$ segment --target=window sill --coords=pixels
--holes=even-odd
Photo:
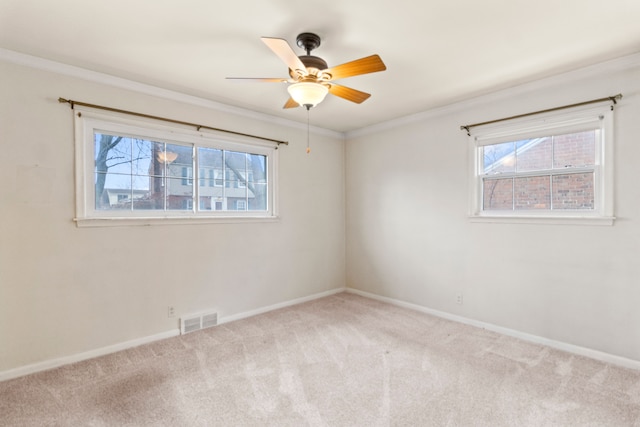
[[[75,218],[74,219],[78,228],[89,227],[135,226],[154,226],[177,225],[210,224],[250,223],[278,222],[280,218],[278,216],[266,217],[238,216],[225,216],[209,217],[204,216],[200,217],[132,217],[128,218],[116,217]]]
[[[477,223],[495,223],[518,224],[536,224],[559,225],[577,225],[600,226],[612,226],[616,217],[574,216],[540,216],[536,215],[524,216],[480,215],[469,215],[470,222]]]

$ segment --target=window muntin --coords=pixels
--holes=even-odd
[[[561,114],[550,115],[534,120],[498,125],[475,132],[469,140],[473,167],[471,185],[471,217],[476,218],[570,218],[603,218],[609,220],[613,218],[612,187],[612,112],[607,108],[592,109]]]
[[[77,220],[111,218],[276,218],[275,180],[276,148],[274,144],[249,142],[246,138],[225,136],[223,140],[218,135],[186,131],[94,112],[90,110],[78,115],[76,122],[76,142],[78,165],[77,194]]]

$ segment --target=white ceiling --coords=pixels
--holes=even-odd
[[[393,0],[328,0],[313,2],[298,0],[0,0],[0,47],[240,107],[306,123],[307,116],[304,108],[281,109],[288,97],[284,83],[234,83],[224,77],[288,77],[286,66],[260,41],[261,36],[286,38],[299,55],[304,53],[294,44],[298,32],[314,32],[322,37],[322,46],[313,52],[332,66],[377,53],[387,65],[387,71],[341,80],[337,82],[373,95],[360,105],[331,96],[311,111],[311,124],[343,132],[467,99],[475,96],[626,55],[640,52],[640,0]]]

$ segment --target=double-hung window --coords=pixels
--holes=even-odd
[[[611,224],[613,220],[613,111],[607,106],[537,116],[533,119],[504,122],[500,124],[482,126],[470,135],[470,208],[471,218],[479,221],[580,223]]]
[[[276,191],[277,146],[273,143],[213,132],[200,132],[182,128],[163,125],[151,120],[141,120],[93,110],[76,108],[76,220],[79,225],[95,225],[169,223],[194,221],[205,222],[268,219],[277,218]]]

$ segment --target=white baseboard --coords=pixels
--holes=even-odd
[[[342,287],[304,297],[291,300],[261,308],[228,316],[222,317],[218,319],[218,324],[221,324],[254,316],[275,310],[299,304],[317,299],[336,294],[341,292],[345,292],[346,288]]]
[[[0,372],[0,381],[4,381],[78,362],[113,353],[156,341],[181,335],[180,334],[180,329],[175,329],[169,331],[116,344],[89,351],[68,356],[44,361],[5,371]],[[258,309],[227,316],[219,319],[218,324],[225,323],[253,316],[274,310],[329,296],[337,293],[344,292],[347,288],[338,288],[332,290],[272,305]]]
[[[549,339],[475,320],[410,303],[351,288],[339,288],[245,312],[219,318],[219,324],[227,323],[310,301],[343,292],[348,292],[439,317],[506,335],[516,338],[609,363],[631,369],[640,370],[640,361],[630,359],[591,349]],[[175,329],[169,331],[120,343],[73,355],[32,364],[6,371],[0,372],[0,381],[8,380],[105,355],[180,335],[180,329]]]
[[[503,327],[428,308],[423,306],[398,300],[351,288],[346,288],[346,292],[389,303],[398,306],[414,310],[449,320],[488,330],[519,339],[537,344],[543,345],[566,352],[586,357],[630,369],[640,370],[640,361],[618,356],[592,349],[561,342]]]
[[[0,372],[0,381],[4,381],[39,372],[82,361],[120,351],[156,341],[180,335],[180,329],[175,329],[169,331],[124,342],[68,356],[44,361],[24,366],[6,371]]]

